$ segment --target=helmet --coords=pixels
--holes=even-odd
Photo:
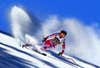
[[[61,30],[60,33],[65,33],[63,34],[67,35],[67,32],[65,30]]]

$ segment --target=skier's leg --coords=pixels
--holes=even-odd
[[[48,40],[44,42],[44,46],[40,49],[44,50],[48,50],[51,46],[51,40]]]

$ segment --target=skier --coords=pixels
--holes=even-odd
[[[59,33],[55,33],[48,36],[43,39],[43,44],[44,46],[40,49],[44,50],[48,50],[50,48],[55,48],[58,44],[62,44],[62,51],[58,53],[58,55],[62,55],[64,53],[65,47],[65,37],[67,34],[67,32],[63,30],[62,29]]]

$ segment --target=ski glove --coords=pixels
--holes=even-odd
[[[59,51],[58,56],[61,56],[63,54],[60,52]]]
[[[61,56],[64,52],[64,50],[61,51],[63,52],[59,52],[58,55],[59,56]]]
[[[45,42],[47,39],[48,38],[43,38],[42,42]]]

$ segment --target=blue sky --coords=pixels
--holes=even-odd
[[[27,10],[33,15],[34,15],[41,20],[45,19],[45,18],[49,16],[47,15],[58,15],[60,17],[64,17],[68,18],[73,17],[78,19],[84,22],[84,24],[89,25],[94,24],[94,22],[98,22],[99,24],[100,20],[100,7],[99,9],[100,5],[100,3],[99,5],[100,1],[98,0],[0,0],[0,31],[10,32],[10,31],[9,27],[10,29],[8,16],[9,18],[8,14],[10,13],[8,13],[11,7],[15,5],[17,5],[23,7]]]

